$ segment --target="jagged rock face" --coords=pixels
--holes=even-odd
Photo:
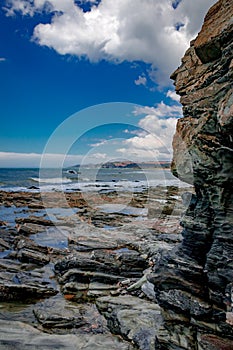
[[[165,349],[233,349],[232,309],[233,279],[233,142],[233,42],[233,0],[220,0],[208,11],[201,31],[183,57],[181,66],[172,74],[175,84],[177,93],[181,96],[184,117],[178,121],[177,128],[173,143],[174,155],[172,165],[172,173],[184,181],[193,184],[196,194],[192,196],[189,208],[182,219],[183,233],[183,241],[180,247],[168,255],[162,257],[159,265],[149,280],[154,283],[159,303],[164,308],[165,328],[158,336],[160,344],[165,344]],[[226,346],[222,339],[226,337],[230,339]]]
[[[198,36],[192,43],[182,60],[182,64],[171,76],[175,81],[176,91],[181,97],[184,118],[178,120],[177,131],[173,141],[174,157],[172,167],[173,173],[185,181],[197,184],[208,184],[222,186],[228,184],[233,174],[232,163],[233,157],[232,153],[233,137],[233,93],[232,89],[233,67],[232,52],[233,0],[220,0],[211,8],[206,17],[201,31]]]

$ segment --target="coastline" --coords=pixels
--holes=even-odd
[[[158,186],[157,187],[134,193],[109,191],[102,193],[91,192],[87,194],[79,192],[65,193],[66,206],[60,205],[59,198],[61,193],[54,191],[41,194],[37,192],[10,192],[0,191],[1,213],[0,265],[1,269],[0,296],[1,300],[0,341],[4,341],[4,335],[7,319],[12,325],[12,339],[16,338],[20,327],[30,329],[30,333],[37,336],[36,342],[45,336],[46,342],[59,342],[65,348],[73,349],[70,342],[74,336],[80,343],[80,337],[86,337],[93,347],[97,333],[103,349],[108,350],[110,345],[114,349],[135,349],[125,339],[123,328],[117,333],[122,336],[116,340],[113,330],[108,328],[104,305],[116,301],[114,308],[116,314],[123,308],[127,314],[133,311],[138,314],[137,322],[142,322],[152,314],[155,320],[150,328],[152,333],[151,340],[161,318],[150,283],[141,278],[151,271],[152,266],[161,253],[173,249],[181,240],[180,215],[185,210],[181,200],[181,194],[191,188],[166,187]],[[138,333],[138,327],[131,327],[135,337]],[[62,339],[64,335],[69,337],[65,346]],[[25,342],[29,341],[29,333],[25,332]],[[138,309],[139,304],[145,308],[143,313]],[[80,314],[80,310],[84,310],[84,317]],[[44,198],[46,198],[46,210],[44,206]]]

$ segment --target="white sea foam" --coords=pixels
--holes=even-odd
[[[166,186],[189,187],[189,185],[183,183],[172,175],[169,170],[157,171],[157,169],[153,170],[146,170],[140,174],[138,170],[136,175],[134,171],[122,170],[120,171],[112,169],[108,170],[104,169],[103,171],[96,174],[96,169],[85,169],[85,173],[75,177],[68,175],[62,177],[58,176],[57,169],[46,169],[43,177],[38,175],[38,170],[25,170],[7,171],[6,174],[2,170],[2,179],[0,179],[5,184],[0,187],[5,191],[49,192],[53,191],[72,192],[74,191],[89,192],[93,191],[97,193],[100,191],[139,192],[158,186],[168,187]],[[8,180],[4,181],[5,177]]]
[[[72,180],[67,178],[63,179],[65,178],[33,178],[33,177],[29,179],[32,181],[42,183],[55,184],[59,184],[68,183],[72,182]]]

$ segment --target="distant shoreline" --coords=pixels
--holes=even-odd
[[[144,168],[142,169],[155,168],[164,168],[169,169],[171,164],[171,162],[169,161],[165,161],[155,162],[152,161],[148,162],[108,162],[102,165],[102,168],[130,168],[137,169]]]
[[[129,169],[141,169],[139,168],[148,169],[158,169],[162,168],[166,169],[170,169],[171,163],[171,161],[159,161],[139,162],[117,161],[115,162],[107,162],[103,164],[86,164],[82,165],[78,164],[64,167],[63,170],[75,169],[78,168],[82,167],[93,168],[110,168]],[[34,170],[38,170],[41,168],[39,167],[0,167],[0,170],[30,170],[30,169]],[[55,167],[50,168],[50,167],[44,169],[59,169]]]

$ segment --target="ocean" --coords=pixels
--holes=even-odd
[[[188,186],[172,175],[169,169],[156,168],[144,169],[114,168],[80,167],[82,168],[76,168],[64,169],[60,171],[57,169],[43,169],[43,170],[32,168],[28,169],[18,168],[0,168],[0,190],[7,191],[27,191],[31,192],[40,191],[59,191],[61,190],[66,192],[79,191],[114,191],[127,191],[138,192],[145,190],[149,187],[166,186],[172,186],[184,187]]]

